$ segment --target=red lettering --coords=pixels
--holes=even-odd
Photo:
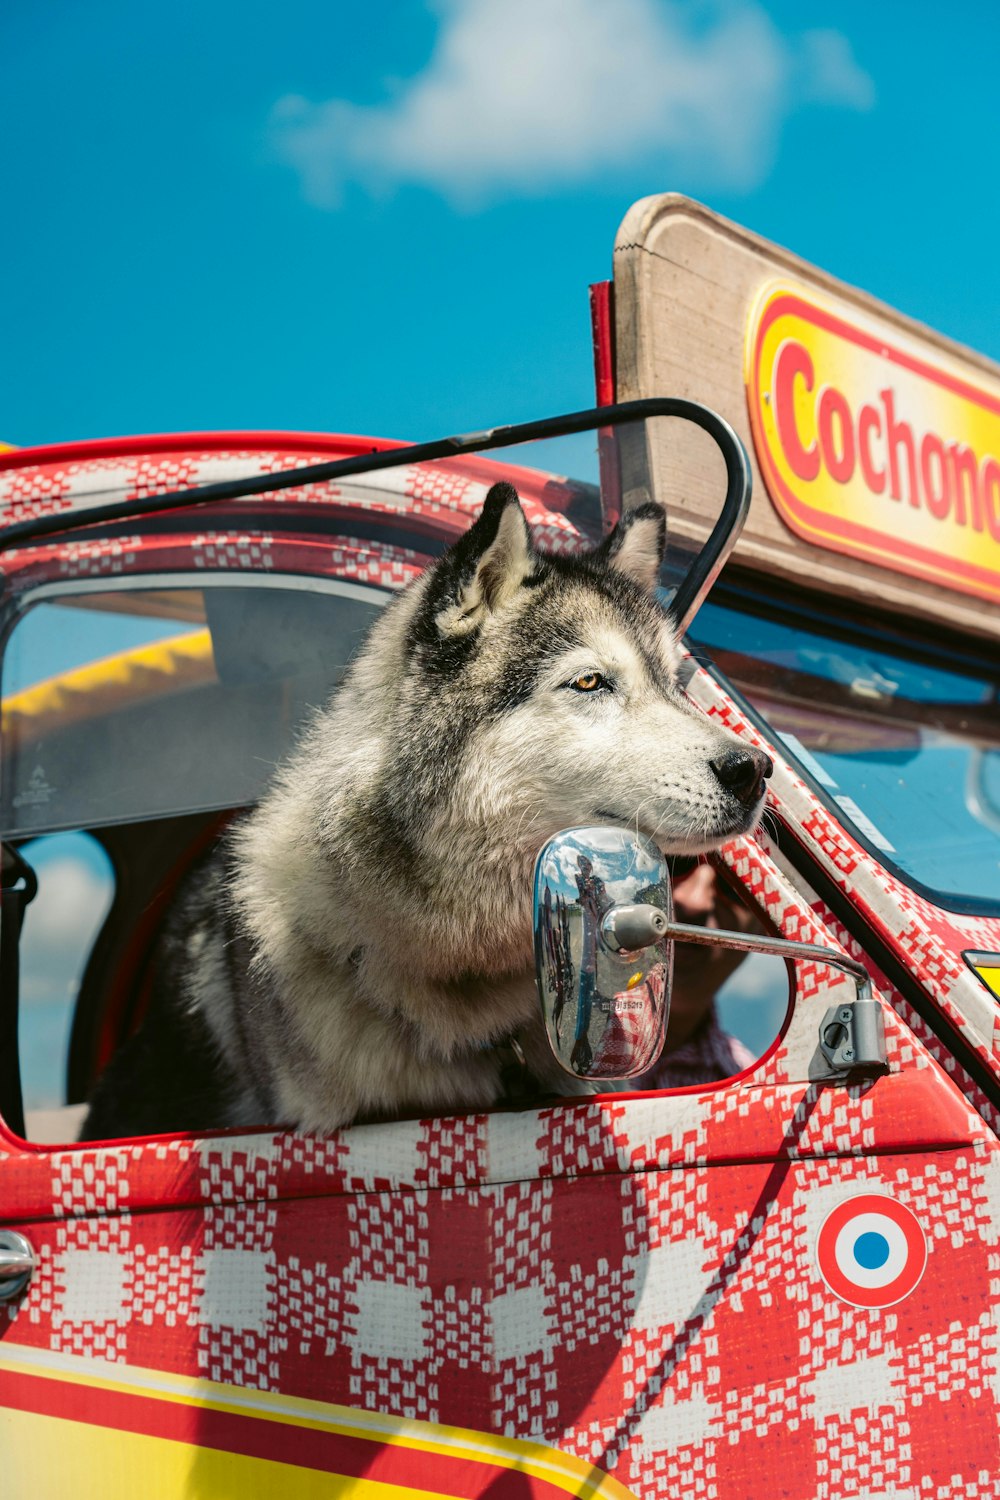
[[[909,504],[915,508],[919,506],[919,491],[916,460],[912,430],[906,422],[896,421],[894,410],[894,394],[890,387],[879,392],[885,408],[886,422],[886,433],[889,461],[890,495],[895,500],[902,499],[898,458],[898,448],[901,443],[906,450],[909,478]]]
[[[848,483],[853,475],[855,464],[855,451],[854,432],[850,409],[844,396],[831,385],[822,390],[818,405],[818,425],[820,449],[825,467],[835,481],[842,484]],[[834,438],[834,417],[839,427],[839,444]]]
[[[866,484],[872,493],[878,495],[885,490],[885,469],[876,469],[871,452],[871,435],[873,431],[881,437],[881,421],[878,411],[872,406],[867,404],[861,407],[858,419],[858,448],[861,468]]]
[[[850,483],[858,467],[869,492],[876,497],[884,494],[917,510],[923,505],[936,520],[951,519],[957,526],[970,526],[978,533],[987,529],[994,540],[1000,543],[1000,458],[988,456],[981,463],[970,445],[929,432],[915,438],[913,425],[896,414],[894,389],[887,387],[879,392],[881,407],[866,402],[859,407],[856,422],[847,396],[831,384],[820,386],[815,398],[816,437],[806,446],[796,419],[795,400],[801,380],[806,394],[814,392],[816,370],[808,349],[791,338],[780,344],[773,366],[773,398],[778,435],[788,466],[799,480],[814,481],[823,470],[839,485]]]
[[[794,400],[794,384],[797,377],[803,379],[806,391],[812,391],[814,383],[814,367],[807,350],[793,340],[786,340],[780,345],[774,364],[773,378],[775,413],[779,440],[792,472],[801,480],[810,481],[817,477],[820,467],[819,445],[814,440],[808,449],[803,446],[795,421]]]
[[[983,530],[983,509],[979,483],[979,468],[976,454],[968,445],[951,442],[946,449],[951,475],[950,481],[955,503],[955,519],[958,524],[965,525],[967,521],[966,501],[967,490],[972,528],[979,533]],[[967,482],[963,491],[963,477]]]
[[[981,492],[986,521],[992,538],[1000,544],[1000,463],[994,457],[987,457],[983,462],[981,470]]]
[[[943,442],[934,433],[928,433],[923,438],[920,451],[920,463],[924,497],[927,508],[936,519],[945,519],[952,507],[951,468],[946,462]],[[936,480],[933,472],[936,465]]]

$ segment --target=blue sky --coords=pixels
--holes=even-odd
[[[21,444],[137,432],[236,427],[341,430],[418,439],[592,404],[587,283],[609,276],[614,232],[631,201],[650,192],[677,188],[998,359],[997,245],[1000,240],[996,106],[1000,9],[978,3],[793,3],[789,0],[670,3],[666,0],[402,0],[357,7],[313,0],[125,4],[120,0],[10,0],[2,7],[3,335],[0,345],[0,437]]]

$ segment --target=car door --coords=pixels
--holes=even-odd
[[[990,1384],[993,1142],[953,1086],[901,1024],[888,1025],[890,1074],[870,1085],[822,1086],[794,1077],[827,996],[818,977],[797,990],[793,1018],[777,1051],[751,1074],[708,1090],[566,1103],[543,1110],[355,1127],[324,1141],[274,1132],[57,1149],[3,1143],[4,1220],[33,1246],[35,1275],[3,1312],[4,1421],[19,1473],[53,1484],[92,1467],[106,1483],[133,1484],[146,1455],[170,1453],[162,1493],[207,1492],[246,1460],[424,1485],[423,1453],[463,1453],[479,1434],[473,1493],[486,1493],[500,1469],[555,1465],[563,1488],[584,1494],[607,1473],[638,1495],[714,1484],[719,1495],[759,1495],[779,1470],[788,1495],[841,1494],[846,1480],[890,1482],[992,1473],[996,1460],[996,1412]],[[574,1467],[525,1443],[576,1457]]]

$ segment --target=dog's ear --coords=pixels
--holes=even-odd
[[[613,571],[623,573],[644,589],[651,590],[655,587],[663,560],[666,542],[666,514],[663,506],[653,500],[645,500],[639,505],[623,514],[614,529],[597,550],[595,558]]]
[[[448,554],[442,572],[442,582],[446,584],[447,603],[441,600],[435,614],[435,622],[442,634],[465,634],[481,625],[486,615],[496,611],[511,599],[526,579],[534,572],[537,560],[533,550],[527,523],[516,491],[509,483],[499,482],[489,490],[480,517]]]

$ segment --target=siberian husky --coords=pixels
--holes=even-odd
[[[510,1097],[511,1060],[518,1053],[538,1095],[573,1090],[547,1048],[535,996],[531,911],[533,862],[540,846],[564,826],[598,822],[632,825],[669,853],[698,854],[756,826],[770,760],[689,706],[678,688],[676,637],[654,593],[665,544],[665,511],[650,501],[627,514],[596,552],[568,561],[535,550],[515,489],[503,482],[491,489],[479,518],[450,550],[385,610],[332,702],[317,717],[267,795],[188,885],[162,947],[156,991],[147,1021],[99,1083],[83,1133],[88,1138],[273,1122],[324,1132],[357,1120],[482,1108]]]

